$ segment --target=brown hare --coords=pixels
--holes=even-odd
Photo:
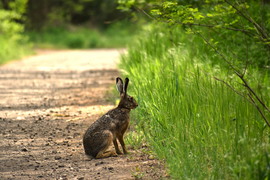
[[[124,153],[127,154],[127,152],[123,138],[123,136],[128,127],[130,119],[130,111],[138,106],[138,105],[134,98],[127,94],[127,90],[129,79],[126,77],[124,85],[121,78],[117,76],[116,81],[116,85],[118,90],[120,94],[120,101],[117,107],[109,111],[94,122],[87,130],[84,135],[83,139],[83,143],[84,149],[86,154],[95,158],[103,158],[113,156],[117,156],[117,154],[122,154],[118,146],[117,139],[120,143],[122,147]],[[113,141],[115,151],[106,151]]]

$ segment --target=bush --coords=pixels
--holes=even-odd
[[[23,20],[23,15],[22,15],[25,9],[26,1],[24,0],[16,0],[18,1],[10,2],[10,10],[1,9],[1,2],[0,5],[0,35],[1,33],[0,40],[1,44],[0,53],[0,63],[3,63],[8,60],[18,58],[30,52],[30,47],[27,41],[27,37],[23,34],[24,30],[24,25],[19,22]]]

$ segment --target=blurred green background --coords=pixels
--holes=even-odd
[[[83,48],[115,48],[126,47],[127,43],[131,41],[143,20],[134,15],[135,11],[131,10],[127,11],[120,10],[116,0],[37,0],[1,0],[0,3],[0,53],[0,62],[2,63],[10,59],[15,59],[30,53],[33,48],[52,48],[57,49],[70,48],[74,49]]]

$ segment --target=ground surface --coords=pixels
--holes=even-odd
[[[113,179],[160,179],[164,177],[164,169],[160,163],[142,152],[141,150],[130,150],[129,155],[124,155],[102,159],[95,159],[91,160],[84,155],[82,144],[82,136],[91,123],[97,119],[100,115],[110,109],[114,106],[112,102],[108,100],[108,91],[113,84],[118,73],[116,69],[116,63],[119,58],[119,54],[122,50],[100,50],[76,51],[39,51],[37,55],[29,57],[20,61],[15,61],[0,67],[0,179]]]

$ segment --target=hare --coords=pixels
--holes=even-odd
[[[122,147],[124,155],[128,153],[127,152],[123,138],[123,136],[128,127],[130,119],[129,118],[131,109],[135,109],[138,105],[134,98],[127,94],[127,90],[129,79],[126,77],[124,85],[121,78],[117,76],[116,81],[116,85],[118,90],[120,94],[120,101],[117,107],[109,111],[94,122],[87,130],[84,135],[83,139],[83,143],[84,149],[86,154],[95,158],[103,158],[113,156],[117,156],[118,154],[122,154],[118,146],[117,139],[120,143]],[[115,151],[106,151],[113,141]]]

